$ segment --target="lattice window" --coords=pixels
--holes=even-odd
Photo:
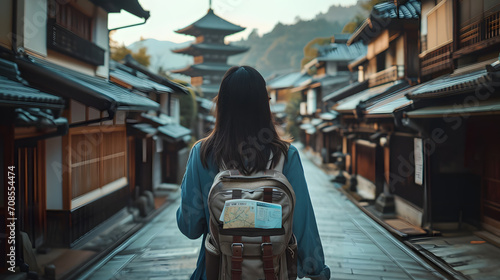
[[[71,139],[71,156],[69,160],[71,169],[71,177],[72,199],[100,188],[107,184],[127,176],[126,171],[127,166],[126,139],[125,128],[107,132],[99,131],[89,132],[74,134],[70,135]]]
[[[54,18],[57,24],[74,33],[80,37],[85,39],[91,42],[92,32],[92,18],[77,9],[77,8],[70,4],[64,3],[58,3],[63,1],[59,1],[51,0],[49,8],[49,17]]]

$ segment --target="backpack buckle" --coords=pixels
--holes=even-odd
[[[271,246],[272,246],[272,243],[270,243],[264,242],[266,243],[261,243],[261,250],[264,251],[264,247],[268,245]]]
[[[231,248],[232,250],[234,246],[240,246],[242,249],[243,251],[244,245],[243,243],[233,243],[231,244]]]

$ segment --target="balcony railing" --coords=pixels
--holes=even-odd
[[[493,12],[479,20],[467,25],[460,28],[459,33],[459,48],[463,48],[471,46],[476,44],[482,41],[488,40],[500,36],[500,9],[499,11]]]
[[[85,39],[80,37],[72,32],[57,24],[56,24],[54,20],[49,20],[47,27],[47,48],[52,49],[88,63],[96,66],[104,64],[105,54],[105,50],[99,47],[93,43]]]
[[[421,56],[421,75],[424,76],[435,73],[442,70],[449,69],[453,69],[452,50],[452,42],[442,46],[428,52],[427,52]]]
[[[371,87],[379,85],[386,83],[395,81],[403,77],[404,77],[404,66],[402,65],[395,65],[391,67],[373,74],[369,77],[368,81],[369,87]]]

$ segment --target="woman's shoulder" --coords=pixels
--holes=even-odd
[[[290,158],[295,155],[298,155],[299,153],[297,148],[291,143],[289,144],[288,153],[288,158]]]
[[[196,142],[191,148],[190,154],[191,164],[193,164],[198,163],[201,159],[200,155],[201,147],[201,142],[199,141],[200,142]]]
[[[297,147],[290,143],[289,145],[287,158],[285,163],[285,167],[289,167],[288,168],[292,165],[297,164],[300,162],[300,156]]]
[[[202,141],[200,140],[198,141],[192,146],[192,150],[194,150],[199,151],[201,147]]]

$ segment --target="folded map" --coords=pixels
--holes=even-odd
[[[225,202],[225,205],[220,217],[220,221],[224,222],[223,229],[231,228],[261,228],[263,229],[282,228],[282,210],[281,205],[246,199],[233,199]]]

